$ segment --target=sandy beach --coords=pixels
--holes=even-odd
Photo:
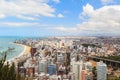
[[[18,57],[21,57],[25,55],[26,54],[30,54],[30,49],[32,48],[26,45],[14,43],[9,43],[11,44],[20,45],[18,46],[23,46],[24,48],[24,49],[18,56],[11,58],[13,59],[8,60],[9,62],[13,61],[11,62],[16,62],[13,60],[17,60]],[[21,59],[19,60],[18,61],[18,62],[22,60]]]
[[[12,59],[15,59],[17,57],[23,56],[23,55],[31,53],[30,52],[31,47],[26,45],[15,43],[9,43],[11,44],[20,45],[18,46],[23,46],[24,48],[24,50],[17,56]]]
[[[29,54],[30,52],[31,47],[30,47],[26,45],[20,44],[16,44],[24,47],[24,49],[18,56],[18,57],[22,56],[26,54]]]

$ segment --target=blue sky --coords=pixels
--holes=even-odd
[[[120,10],[120,0],[0,0],[0,36],[40,36],[44,37],[45,36],[95,36],[99,35],[108,36],[112,35],[113,36],[120,35]]]

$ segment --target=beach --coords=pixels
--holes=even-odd
[[[9,61],[13,60],[11,61],[18,59],[19,57],[20,60],[18,60],[18,62],[21,61],[21,58],[25,55],[28,54],[30,54],[30,51],[31,47],[23,44],[13,43],[9,43],[12,44],[18,45],[24,47],[24,49],[18,56],[11,58],[13,59],[7,60]]]
[[[22,56],[26,54],[29,54],[30,52],[31,47],[30,47],[26,45],[20,44],[16,44],[24,47],[24,49],[18,56],[18,57]]]

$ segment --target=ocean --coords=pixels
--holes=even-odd
[[[7,51],[7,61],[8,60],[12,59],[13,57],[17,57],[24,49],[24,47],[16,44],[12,44],[12,42],[14,42],[16,40],[25,39],[22,37],[2,37],[4,36],[0,37],[0,54],[1,54],[4,52],[4,51]],[[9,50],[10,49],[14,49],[9,51],[6,50]],[[3,55],[1,55],[0,55],[1,56]]]

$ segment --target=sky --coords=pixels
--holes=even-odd
[[[43,36],[41,37],[50,36],[120,36],[120,0],[0,0],[0,36]]]

